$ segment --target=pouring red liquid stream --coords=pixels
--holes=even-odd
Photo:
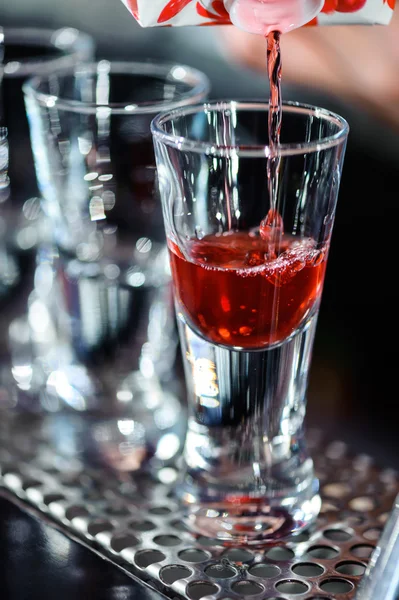
[[[280,138],[282,119],[281,68],[282,70],[280,42],[280,33],[276,31],[272,31],[267,37],[267,65],[270,87],[270,92],[268,122],[269,146],[271,153],[275,151],[280,142]],[[260,233],[261,237],[268,241],[268,256],[271,260],[277,256],[279,241],[284,232],[283,225],[283,220],[278,210],[278,195],[280,162],[280,157],[272,154],[268,159],[267,164],[267,174],[270,204],[270,209],[267,215],[260,225]]]
[[[283,220],[280,214],[278,204],[280,157],[274,153],[279,144],[282,118],[280,33],[272,30],[267,39],[267,61],[270,84],[270,107],[268,119],[270,156],[267,162],[267,173],[270,203],[270,210],[256,232],[230,231],[223,234],[209,235],[200,240],[192,239],[185,247],[184,256],[176,244],[169,240],[171,263],[178,302],[186,318],[195,330],[214,343],[247,349],[265,348],[281,342],[294,333],[317,305],[321,293],[326,263],[326,248],[319,250],[312,239],[299,240],[284,233]]]
[[[283,220],[279,210],[279,184],[280,158],[275,152],[279,145],[282,119],[280,31],[271,31],[267,37],[267,67],[270,85],[270,96],[268,122],[270,156],[267,161],[267,173],[270,207],[268,213],[256,231],[229,231],[222,234],[208,235],[200,240],[194,238],[185,245],[185,256],[173,241],[168,241],[174,282],[179,306],[190,325],[207,339],[217,344],[246,349],[266,348],[282,342],[294,333],[318,305],[324,278],[327,252],[326,248],[317,249],[314,240],[297,238],[284,233]]]

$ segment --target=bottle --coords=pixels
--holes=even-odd
[[[395,0],[156,0],[122,0],[134,17],[142,27],[169,26],[189,26],[198,25],[202,26],[233,23],[244,30],[265,34],[280,22],[281,31],[287,31],[303,25],[334,25],[373,24],[389,25],[393,14]],[[260,23],[255,22],[260,18]]]

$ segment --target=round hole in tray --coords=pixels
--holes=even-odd
[[[364,574],[366,567],[362,564],[358,562],[352,561],[344,561],[337,564],[335,568],[336,571],[343,575],[360,576]]]
[[[382,524],[385,524],[389,517],[389,513],[385,512],[385,513],[380,514],[377,519],[378,522]]]
[[[345,455],[347,451],[347,446],[344,442],[338,441],[334,441],[329,444],[325,450],[325,455],[331,460],[337,460],[342,459]]]
[[[293,573],[300,576],[309,578],[321,576],[325,570],[322,566],[315,563],[309,563],[303,562],[305,563],[298,563],[292,566]]]
[[[184,532],[188,531],[187,525],[182,521],[180,520],[174,520],[170,522],[171,527],[176,530]]]
[[[176,581],[190,577],[192,574],[192,570],[184,566],[180,565],[169,565],[162,568],[160,572],[160,577],[163,582],[168,585],[172,585]]]
[[[55,476],[59,474],[59,469],[53,466],[45,466],[47,467],[42,467],[42,470],[46,472],[49,475]]]
[[[368,455],[364,454],[360,454],[353,458],[352,464],[354,469],[361,472],[362,474],[372,466],[374,461],[372,457]]]
[[[371,528],[363,532],[363,537],[368,540],[373,541],[377,541],[380,537],[382,532],[382,528]]]
[[[277,577],[281,573],[281,569],[277,565],[260,563],[255,565],[249,569],[249,573],[254,576],[267,579]]]
[[[376,507],[376,503],[374,499],[368,496],[357,497],[352,499],[349,503],[349,507],[353,510],[361,512],[365,512],[372,511]]]
[[[367,544],[360,544],[353,546],[351,549],[351,553],[358,558],[368,559],[374,551],[375,547],[371,545]]]
[[[93,489],[87,489],[83,491],[83,498],[87,501],[100,501],[103,499],[103,495],[100,491]]]
[[[129,499],[131,499],[136,496],[137,496],[138,492],[136,484],[132,482],[125,482],[121,484],[120,483],[118,490],[119,494],[120,494]]]
[[[322,491],[324,496],[330,498],[339,499],[343,498],[348,495],[351,491],[351,487],[347,483],[339,482],[331,483],[324,485]]]
[[[161,516],[170,514],[172,512],[170,508],[166,506],[153,506],[155,507],[151,507],[148,512],[151,514]]]
[[[204,569],[207,576],[211,578],[218,579],[226,579],[234,577],[237,573],[237,570],[230,566],[220,563],[216,564],[210,565]]]
[[[3,465],[2,472],[3,476],[7,475],[12,474],[12,475],[21,476],[20,472],[19,471],[19,465],[16,463],[11,463],[7,465]]]
[[[257,582],[247,580],[249,581],[242,581],[236,582],[232,584],[231,589],[237,594],[245,597],[258,595],[264,591],[264,586]]]
[[[158,550],[154,549],[148,550],[143,550],[136,553],[134,559],[137,566],[144,569],[151,565],[156,563],[161,562],[166,558],[165,554],[164,554]]]
[[[80,487],[81,485],[79,474],[73,473],[65,473],[67,474],[62,474],[59,479],[60,483],[64,486],[67,487]]]
[[[294,552],[291,549],[283,547],[275,547],[273,548],[272,548],[266,552],[265,556],[271,560],[283,561],[290,560],[295,556]]]
[[[331,528],[333,529],[328,529],[323,532],[324,537],[332,541],[340,542],[344,542],[347,541],[353,537],[352,533],[343,529],[339,529],[338,527],[337,529]]]
[[[114,505],[110,505],[108,506],[104,509],[107,514],[114,516],[126,516],[130,514],[130,512],[127,507],[122,504],[116,504]]]
[[[65,512],[65,516],[68,520],[72,520],[77,517],[86,517],[90,515],[89,511],[88,510],[85,506],[81,505],[73,505],[69,507],[68,507]]]
[[[32,478],[33,479],[29,479],[23,480],[22,489],[25,491],[29,489],[30,488],[35,488],[39,487],[43,485],[42,482]]]
[[[200,549],[194,548],[188,548],[179,552],[178,557],[186,562],[194,563],[198,563],[203,562],[207,560],[211,557],[210,553]]]
[[[45,505],[48,505],[54,502],[58,502],[66,500],[64,495],[56,493],[49,493],[44,496],[43,501]]]
[[[113,536],[112,536],[110,544],[111,548],[116,552],[120,552],[125,549],[136,546],[140,542],[134,535],[130,534],[118,534]]]
[[[189,584],[186,589],[187,594],[191,600],[200,600],[201,598],[215,594],[220,590],[217,585],[207,582],[203,582],[197,581],[199,582],[193,582]]]
[[[223,557],[228,559],[234,562],[241,563],[245,563],[250,561],[254,558],[252,553],[244,549],[240,548],[230,548],[223,553]]]
[[[353,590],[353,584],[349,581],[344,579],[336,578],[327,579],[320,583],[320,589],[328,593],[335,594],[342,594],[347,593]]]
[[[307,531],[291,536],[289,539],[290,542],[295,543],[301,543],[306,542],[308,541],[310,537],[310,533]]]
[[[326,559],[330,559],[334,558],[339,555],[339,551],[333,547],[321,545],[315,545],[308,549],[307,554],[313,558]]]
[[[129,522],[128,526],[135,531],[146,532],[156,529],[156,525],[152,522],[148,520],[138,521],[134,520]]]
[[[309,591],[309,586],[305,583],[301,581],[297,580],[292,580],[286,579],[288,580],[283,580],[276,583],[276,588],[280,593],[294,595],[300,595],[305,593]]]
[[[153,540],[156,544],[167,547],[171,547],[179,545],[181,543],[181,539],[179,537],[172,535],[158,535],[160,536],[156,536]]]
[[[87,530],[90,535],[94,536],[98,534],[99,533],[106,531],[111,531],[114,527],[114,526],[110,521],[102,519],[96,519],[91,522],[88,526]]]
[[[356,526],[360,525],[365,522],[365,518],[359,514],[355,514],[351,511],[348,511],[344,510],[339,513],[338,517],[340,520],[345,521],[345,525]]]
[[[321,507],[320,512],[321,514],[325,514],[331,512],[336,512],[339,510],[339,506],[335,503],[334,503],[329,500],[324,500]]]
[[[386,468],[380,472],[379,477],[380,480],[385,483],[387,482],[390,483],[397,483],[398,478],[398,474],[399,475],[397,471],[391,468]]]

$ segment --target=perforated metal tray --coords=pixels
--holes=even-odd
[[[54,449],[41,424],[1,417],[0,436],[0,488],[20,501],[27,509],[31,508],[73,537],[115,564],[133,578],[139,579],[168,598],[196,600],[235,600],[239,598],[254,600],[298,599],[303,600],[352,599],[399,489],[397,472],[379,469],[367,455],[351,456],[345,444],[339,441],[327,443],[319,431],[311,431],[308,435],[322,487],[323,505],[319,519],[313,530],[274,546],[267,546],[257,550],[241,548],[225,548],[214,540],[192,535],[186,530],[172,492],[176,473],[169,467],[160,471],[161,482],[142,476],[118,475],[101,468],[93,468]]]

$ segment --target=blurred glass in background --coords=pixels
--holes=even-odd
[[[3,363],[8,361],[9,351],[7,340],[7,329],[9,320],[26,310],[27,296],[32,288],[37,247],[46,239],[48,226],[42,212],[31,148],[22,87],[24,80],[36,74],[50,73],[59,68],[74,65],[83,60],[88,60],[93,56],[94,42],[91,37],[73,28],[63,27],[55,30],[40,28],[13,28],[5,27],[3,31],[4,37],[4,50],[0,96],[1,125],[7,130],[8,158],[7,175],[3,177],[0,187],[0,305],[1,312],[0,329],[0,357]]]
[[[55,70],[27,81],[23,86],[36,170],[44,211],[50,226],[54,254],[43,248],[38,252],[34,292],[29,296],[27,321],[20,319],[11,323],[12,374],[18,386],[20,402],[28,405],[39,400],[41,408],[50,413],[81,415],[93,437],[112,461],[120,463],[110,451],[112,441],[126,435],[130,450],[123,453],[125,468],[132,470],[141,467],[154,456],[163,461],[172,459],[181,446],[185,431],[185,414],[180,403],[178,379],[175,369],[177,340],[169,266],[156,179],[155,159],[150,129],[150,121],[158,112],[204,101],[209,91],[209,80],[200,72],[180,64],[101,61]],[[167,449],[162,441],[168,434]]]

